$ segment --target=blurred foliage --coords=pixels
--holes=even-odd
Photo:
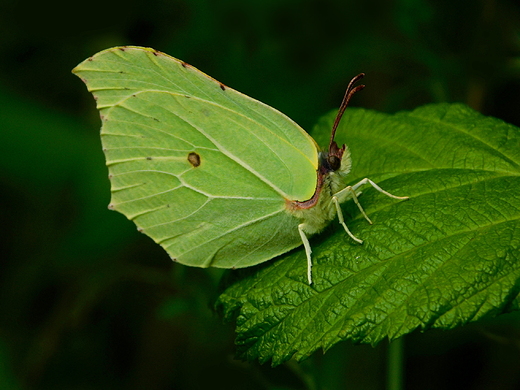
[[[5,389],[37,388],[42,389],[196,389],[203,388],[250,389],[351,388],[376,389],[383,388],[385,344],[374,348],[343,343],[321,356],[315,356],[299,365],[292,362],[276,369],[233,361],[233,331],[211,312],[221,272],[174,266],[162,249],[141,234],[122,216],[108,211],[109,187],[98,135],[99,119],[90,95],[69,71],[82,60],[107,47],[128,44],[150,46],[184,60],[226,84],[281,110],[306,128],[310,128],[319,116],[338,105],[348,80],[360,71],[367,72],[365,91],[357,95],[354,104],[390,113],[432,102],[463,102],[483,113],[520,125],[520,7],[512,0],[449,1],[403,0],[299,0],[240,1],[236,0],[164,0],[113,2],[95,0],[79,4],[4,1],[0,3],[0,220],[2,227],[0,278],[0,382]],[[520,382],[520,329],[518,316],[508,315],[497,320],[471,325],[453,331],[411,335],[406,341],[407,384],[411,388],[446,389],[517,389]]]

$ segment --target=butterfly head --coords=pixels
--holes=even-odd
[[[346,150],[346,146],[344,145],[340,148],[335,141],[332,141],[328,151],[320,153],[319,167],[320,174],[325,175],[332,172],[342,171],[343,158]]]
[[[350,153],[346,145],[342,145],[341,149],[334,141],[329,148],[329,151],[320,153],[320,157],[319,172],[318,176],[322,178],[322,183],[329,183],[330,188],[333,193],[338,191],[344,187],[344,177],[347,176],[351,168],[351,162]]]

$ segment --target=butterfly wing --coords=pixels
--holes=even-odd
[[[152,49],[133,47],[121,47],[103,51],[80,64],[74,71],[85,83],[96,99],[103,123],[101,135],[112,187],[111,208],[122,213],[137,224],[138,228],[164,247],[173,258],[182,263],[195,266],[243,267],[259,263],[298,246],[301,242],[296,228],[297,220],[285,211],[285,200],[305,200],[311,198],[316,187],[317,149],[311,137],[285,115],[262,103],[227,87],[187,64]]]

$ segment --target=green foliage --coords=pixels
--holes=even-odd
[[[351,231],[364,240],[363,246],[351,242],[340,227],[330,228],[314,240],[314,285],[310,287],[305,283],[305,255],[300,249],[282,257],[259,270],[240,277],[223,292],[217,303],[227,319],[237,318],[236,341],[239,357],[264,361],[271,359],[274,366],[292,357],[301,360],[320,348],[327,350],[341,340],[375,344],[386,338],[393,340],[418,328],[425,330],[431,328],[450,329],[463,324],[517,309],[520,273],[519,251],[520,243],[520,198],[517,193],[520,186],[520,129],[499,120],[484,116],[460,104],[426,105],[413,111],[389,115],[361,109],[349,109],[338,131],[352,150],[353,168],[351,183],[356,182],[366,176],[373,179],[390,192],[411,196],[408,202],[396,202],[369,188],[359,199],[374,224],[369,226],[354,206],[349,204]],[[334,117],[332,113],[322,119],[314,130],[314,136],[324,143]]]

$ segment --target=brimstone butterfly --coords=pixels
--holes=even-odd
[[[262,263],[303,244],[305,248],[308,263],[307,282],[312,283],[311,248],[307,237],[320,231],[337,215],[341,224],[352,239],[361,243],[349,230],[343,220],[340,203],[352,198],[370,223],[357,199],[356,192],[363,185],[369,183],[380,192],[397,199],[407,199],[389,194],[367,178],[352,186],[346,186],[344,180],[351,167],[350,153],[344,144],[340,149],[334,140],[335,130],[351,96],[365,86],[353,86],[364,74],[353,79],[349,85],[333,128],[328,151],[320,152],[316,142],[298,125],[282,113],[226,86],[186,63],[150,48],[132,47],[116,47],[101,52],[84,61],[73,70],[84,82],[95,97],[102,121],[101,137],[110,177],[112,197],[109,208],[120,212],[135,222],[139,230],[149,236],[166,250],[173,260],[186,265],[201,267],[240,268]]]

